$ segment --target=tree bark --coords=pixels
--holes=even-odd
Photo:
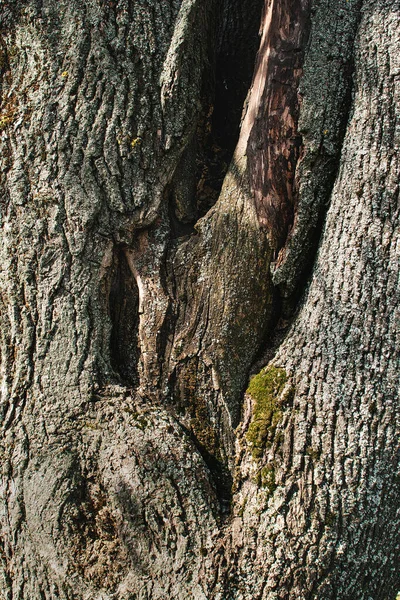
[[[0,598],[6,600],[154,600],[158,599],[273,600],[389,600],[399,588],[399,335],[399,3],[394,0],[264,0],[251,0],[245,10],[240,0],[109,0],[13,0],[0,3],[1,288],[1,478]]]

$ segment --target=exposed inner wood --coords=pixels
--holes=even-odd
[[[262,37],[247,112],[242,126],[237,153],[247,155],[251,187],[254,193],[257,213],[261,225],[267,229],[273,249],[278,250],[283,246],[293,221],[297,197],[297,189],[295,181],[295,168],[300,155],[302,141],[297,129],[299,116],[300,102],[298,87],[301,76],[305,49],[309,33],[310,1],[270,0],[266,5],[262,25]]]

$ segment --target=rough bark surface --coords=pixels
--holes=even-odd
[[[399,2],[392,0],[315,0],[277,1],[251,2],[246,12],[236,0],[94,1],[15,0],[0,3],[1,325],[1,426],[0,599],[5,600],[155,600],[159,599],[234,600],[389,600],[399,588],[400,505],[399,496],[399,188]],[[254,58],[255,66],[235,150],[231,131],[239,131],[239,113]],[[228,67],[233,57],[242,58],[240,77]],[[261,42],[257,57],[252,55],[259,19]],[[234,87],[224,120],[221,116],[227,92]],[[248,377],[268,362],[247,388]]]

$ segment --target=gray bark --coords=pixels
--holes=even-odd
[[[0,4],[1,286],[1,478],[0,598],[6,600],[155,600],[159,599],[280,600],[389,600],[399,588],[399,334],[399,3],[394,0],[305,0],[265,1],[252,85],[248,79],[261,4],[254,0],[245,11],[238,0],[104,1],[12,1]],[[232,162],[232,131],[239,130],[238,109],[249,87]],[[226,65],[242,56],[240,77]],[[247,389],[248,379],[263,368]]]

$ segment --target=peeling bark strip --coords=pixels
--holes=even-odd
[[[301,147],[301,138],[297,130],[300,106],[298,89],[309,30],[310,0],[266,0],[262,25],[262,38],[257,60],[248,109],[243,125],[239,147],[246,147],[251,187],[254,193],[257,213],[261,225],[267,229],[273,248],[279,250],[284,243],[293,220],[297,192],[294,179],[296,166]]]
[[[301,293],[304,286],[305,273],[310,271],[321,234],[322,226],[339,166],[343,141],[351,108],[354,66],[354,43],[361,16],[362,0],[340,0],[336,3],[329,0],[313,1],[310,36],[307,46],[299,89],[301,101],[298,131],[302,138],[302,147],[295,174],[296,204],[293,226],[273,268],[273,283],[279,286],[281,294],[285,297]]]

